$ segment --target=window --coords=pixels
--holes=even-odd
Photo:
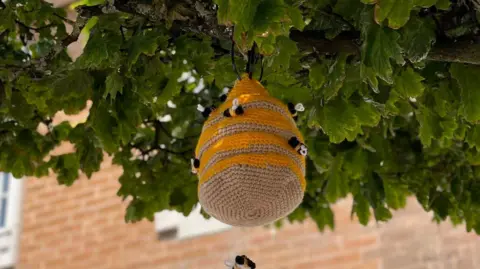
[[[155,227],[160,240],[167,240],[176,239],[180,240],[208,234],[220,232],[229,229],[231,226],[225,224],[213,218],[206,219],[200,214],[201,206],[198,204],[188,217],[183,216],[183,214],[173,211],[163,211],[155,214]]]
[[[22,180],[13,178],[10,174],[0,172],[0,268],[10,268],[14,266],[16,262],[18,253],[18,241],[20,228],[22,191],[23,182]]]
[[[6,214],[8,198],[8,192],[10,183],[10,179],[8,174],[4,173],[2,173],[2,187],[0,199],[0,228],[4,228],[5,226],[6,218]]]

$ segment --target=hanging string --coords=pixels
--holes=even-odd
[[[257,46],[256,42],[254,42],[252,48],[248,53],[248,60],[246,68],[246,72],[248,73],[250,79],[252,79],[255,65],[256,61],[256,58],[255,49]]]
[[[248,231],[244,228],[239,228],[241,229],[236,229],[235,232],[230,235],[229,241],[232,242],[229,247],[228,255],[231,261],[235,262],[235,257],[238,255],[242,255],[244,254],[246,249],[247,249],[247,240],[249,239],[247,235],[248,235]]]
[[[260,83],[263,77],[264,70],[264,66],[263,57],[265,56],[261,55],[260,56],[261,66],[261,70],[259,80],[258,80]]]
[[[232,64],[234,72],[236,72],[238,80],[241,80],[241,77],[238,71],[235,61],[235,57],[234,52],[235,48],[234,33],[234,26],[232,26],[231,41],[232,45],[231,46],[231,52],[230,50]]]
[[[246,67],[246,72],[248,75],[250,79],[252,79],[255,66],[255,65],[258,61],[260,58],[261,66],[261,71],[259,81],[261,81],[263,77],[264,68],[263,59],[263,55],[257,56],[254,50],[258,47],[257,46],[256,42],[254,42],[251,50],[248,51],[248,59]],[[230,40],[231,38],[231,48],[230,52],[232,65],[234,71],[237,75],[238,80],[241,80],[241,76],[237,68],[235,61],[235,44],[234,36],[235,26],[232,26]]]

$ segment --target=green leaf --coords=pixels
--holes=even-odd
[[[218,7],[217,14],[218,22],[222,24],[230,24],[229,21],[229,0],[214,0],[214,2],[217,6]]]
[[[345,79],[342,86],[341,91],[345,98],[349,98],[356,92],[360,92],[365,89],[367,85],[364,83],[362,83],[361,68],[360,63],[356,63],[358,64],[347,64],[346,66],[345,75]]]
[[[480,106],[478,105],[480,102],[480,92],[478,89],[478,85],[480,85],[480,67],[469,65],[453,63],[450,68],[450,72],[452,76],[457,82],[460,87],[461,91],[462,109],[463,115],[467,121],[474,123],[478,122],[480,119]]]
[[[426,8],[430,7],[436,4],[437,0],[414,0],[414,3],[416,6],[420,6]]]
[[[398,29],[404,26],[409,20],[411,11],[417,6],[427,8],[437,4],[437,8],[442,9],[448,9],[450,4],[448,0],[384,0],[380,1],[374,0],[360,0],[366,4],[375,4],[375,21],[380,25],[384,20],[388,20],[388,26],[394,29]]]
[[[303,103],[305,104],[311,100],[311,95],[309,89],[300,85],[296,79],[289,73],[274,73],[266,76],[264,80],[266,84],[264,84],[270,93],[274,96],[286,102]]]
[[[100,170],[100,166],[103,159],[103,151],[99,144],[100,144],[94,134],[93,130],[85,126],[85,124],[78,124],[74,129],[70,131],[68,138],[75,145],[76,153],[79,159],[80,169],[90,178],[93,173]]]
[[[413,0],[384,0],[376,2],[375,17],[376,22],[380,24],[386,19],[388,19],[388,26],[394,29],[398,29],[406,24],[410,17],[410,13],[414,6]]]
[[[370,207],[368,202],[366,198],[362,195],[356,195],[354,198],[354,205],[353,207],[356,214],[358,218],[360,223],[363,225],[367,225],[369,221],[370,215]]]
[[[328,71],[326,66],[320,63],[316,62],[312,66],[309,71],[309,78],[310,84],[314,89],[318,89],[322,88],[326,80],[327,71]]]
[[[361,147],[357,147],[356,149],[347,153],[343,166],[344,171],[348,174],[350,178],[355,179],[362,179],[366,173],[368,168],[368,155],[366,151]]]
[[[295,42],[288,38],[284,36],[279,36],[277,39],[277,43],[276,45],[278,49],[278,54],[275,58],[274,56],[273,62],[271,68],[275,70],[284,69],[288,70],[290,67],[290,63],[292,55],[298,54],[298,50]]]
[[[123,92],[124,82],[122,77],[119,73],[114,71],[106,78],[106,87],[104,95],[103,93],[103,98],[106,99],[108,95],[109,97],[110,95],[110,99],[115,100],[117,93],[118,93],[122,94]]]
[[[344,140],[353,141],[358,135],[363,133],[361,126],[376,126],[380,119],[380,114],[376,108],[370,103],[362,102],[357,106],[349,103],[342,98],[338,98],[331,101],[321,108],[318,107],[312,110],[309,123],[311,127],[316,126],[321,127],[323,131],[327,134],[331,143],[339,143]]]
[[[338,199],[343,198],[347,195],[349,190],[348,179],[344,175],[344,173],[341,168],[343,161],[343,156],[338,155],[335,159],[326,176],[327,181],[326,190],[326,197],[329,203],[335,203]]]
[[[128,61],[130,66],[136,63],[140,55],[143,54],[150,56],[153,56],[155,52],[159,45],[162,46],[166,46],[167,38],[157,31],[149,30],[151,31],[144,31],[140,34],[135,36],[131,39],[129,54]]]
[[[372,24],[367,29],[365,35],[365,40],[362,46],[362,56],[363,62],[366,66],[371,68],[377,75],[379,77],[389,84],[393,84],[392,74],[393,76],[393,68],[389,59],[394,59],[399,64],[403,64],[404,62],[400,47],[397,43],[400,36],[397,32],[384,28],[374,24]]]
[[[366,102],[361,102],[359,106],[355,108],[355,114],[357,118],[358,122],[358,125],[362,125],[372,127],[377,126],[380,120],[381,116],[379,112],[374,105],[370,102],[364,101]]]
[[[175,96],[179,94],[181,89],[181,84],[177,82],[177,78],[181,75],[177,73],[173,73],[172,75],[171,73],[171,78],[169,79],[167,84],[158,97],[158,99],[156,103],[160,105],[164,105]]]
[[[384,186],[386,201],[389,207],[394,209],[398,209],[406,207],[407,191],[404,187],[397,185],[395,185],[388,180],[384,180]]]
[[[332,39],[334,38],[343,31],[353,30],[349,23],[347,23],[344,19],[337,15],[330,14],[322,10],[320,10],[313,16],[313,20],[306,26],[306,30],[312,30],[321,31],[325,32],[325,37],[328,39]]]
[[[335,13],[340,15],[344,18],[348,20],[355,21],[359,21],[361,12],[358,12],[364,8],[364,6],[361,1],[341,0],[337,0],[333,9]]]
[[[85,5],[86,6],[95,6],[103,4],[107,1],[105,0],[79,0],[81,1],[77,1],[72,4],[71,3],[71,8],[75,8],[76,7]]]
[[[467,134],[465,140],[468,144],[470,148],[474,148],[474,147],[478,150],[480,150],[480,125],[475,125],[467,131]]]
[[[327,226],[332,230],[334,229],[335,225],[334,220],[334,216],[333,212],[329,206],[320,206],[314,210],[310,211],[310,216],[315,222],[319,230],[323,232]]]
[[[16,26],[15,23],[15,11],[10,7],[12,6],[8,5],[4,8],[3,7],[1,11],[0,9],[0,31],[2,32],[6,30],[14,30]]]
[[[57,174],[57,180],[61,185],[71,186],[78,177],[79,164],[77,156],[75,153],[66,154],[51,158],[52,167],[53,171]]]
[[[122,57],[120,55],[120,50],[122,43],[122,38],[119,31],[116,33],[107,32],[106,34],[102,34],[98,31],[93,34],[90,34],[89,40],[85,47],[81,56],[77,59],[75,63],[81,68],[98,69],[106,67],[115,67],[119,64]]]
[[[332,4],[332,0],[309,0],[311,1],[306,1],[305,5],[306,5],[310,7],[315,10],[323,9],[323,8],[327,7],[327,6]]]
[[[52,98],[47,103],[50,107],[50,112],[56,112],[62,107],[66,114],[75,114],[81,111],[86,105],[86,103],[92,94],[93,80],[89,73],[78,70],[74,70],[64,74],[60,74],[58,78],[52,83],[53,91]]]
[[[215,66],[212,70],[214,78],[215,84],[217,87],[222,88],[227,86],[228,85],[232,84],[237,78],[235,72],[232,72],[232,65],[230,56],[224,56],[219,59],[215,62]],[[241,64],[237,60],[236,62],[237,66]]]
[[[11,101],[10,99],[8,110],[9,114],[13,116],[16,119],[21,122],[26,122],[31,118],[32,118],[34,113],[35,107],[28,104],[24,97],[23,97],[21,93],[20,93],[16,91],[12,92]]]
[[[434,90],[433,95],[435,102],[434,110],[439,116],[444,117],[448,115],[453,112],[457,113],[458,108],[457,107],[457,99],[461,99],[459,97],[455,97],[456,94],[453,92],[450,86],[450,83],[446,82],[441,82],[439,87]]]
[[[376,72],[370,67],[366,67],[363,63],[360,68],[360,76],[362,77],[364,82],[368,84],[375,93],[379,93],[379,83],[378,81]]]
[[[214,51],[211,45],[211,40],[208,39],[196,40],[185,35],[180,37],[175,40],[175,49],[176,53],[174,58],[177,67],[183,65],[182,61],[186,60],[192,63],[195,67],[196,72],[201,76],[207,74],[211,70],[212,66],[212,59],[214,55]]]
[[[450,0],[437,0],[436,7],[439,9],[444,10],[448,10],[452,4]]]
[[[90,112],[92,127],[101,143],[103,148],[109,153],[117,151],[118,147],[117,140],[112,132],[117,125],[116,120],[110,115],[109,109],[106,105],[102,103],[97,107],[92,109]]]
[[[16,178],[21,178],[24,174],[25,176],[25,169],[23,160],[19,158],[17,158],[14,162],[13,167],[12,165],[11,171],[12,175]]]
[[[419,129],[419,135],[423,145],[427,147],[431,145],[432,140],[441,137],[442,133],[442,129],[439,123],[440,119],[438,115],[426,107],[422,107],[421,109],[417,111],[416,115],[420,126]]]
[[[99,19],[98,16],[93,16],[95,17],[90,18],[85,25],[81,31],[80,35],[82,38],[81,43],[82,41],[82,46],[84,46],[87,44],[90,37],[90,32],[92,28],[96,25]]]
[[[421,82],[425,79],[411,68],[409,66],[407,69],[402,71],[400,74],[395,77],[394,90],[398,92],[402,97],[407,98],[414,98],[422,95],[424,90],[424,86]]]
[[[401,33],[402,37],[399,41],[399,43],[402,47],[407,58],[413,63],[418,63],[424,61],[427,57],[436,38],[435,27],[434,20],[427,18],[422,18],[414,17],[408,22],[406,26],[402,28]]]
[[[392,218],[392,214],[388,209],[383,206],[381,206],[374,209],[374,211],[375,219],[378,221],[383,221],[385,222],[391,219]]]
[[[301,31],[304,29],[305,25],[305,24],[302,13],[301,12],[298,7],[290,7],[287,9],[287,13],[290,18],[290,19],[292,22],[293,27],[294,27]]]
[[[336,60],[329,66],[328,71],[326,82],[323,87],[323,94],[326,101],[328,101],[337,95],[338,92],[343,85],[345,78],[345,70],[346,60],[348,55],[343,53],[336,58]]]
[[[246,30],[253,29],[254,32],[262,34],[268,30],[273,28],[278,23],[280,23],[285,16],[288,9],[286,10],[283,0],[248,0],[245,2],[260,2],[257,7],[255,13],[254,22],[252,26],[253,27],[245,28]],[[298,17],[293,19],[299,20]],[[234,2],[240,2],[239,0]],[[299,24],[298,20],[296,23]]]
[[[230,19],[234,24],[240,28],[239,30],[243,29],[243,31],[248,31],[253,23],[256,15],[258,6],[264,1],[260,0],[246,0],[244,1],[228,1],[229,5],[228,9],[229,11]]]
[[[128,206],[126,210],[125,218],[125,222],[127,223],[131,223],[136,221],[138,218],[136,214],[137,213],[136,210],[135,205],[132,201]]]
[[[357,128],[357,118],[350,104],[348,104],[344,99],[338,98],[330,102],[322,108],[317,108],[312,124],[317,125],[327,134],[329,138],[332,143],[339,143],[349,137],[349,133],[355,131]]]
[[[66,139],[72,129],[70,123],[66,121],[65,121],[60,124],[54,127],[53,132],[57,140],[62,141]]]

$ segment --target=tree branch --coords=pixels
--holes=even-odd
[[[176,20],[173,24],[171,30],[173,34],[192,33],[207,35],[222,40],[229,40],[230,36],[229,30],[224,26],[218,24],[216,11],[213,7],[211,1],[193,1],[185,0],[177,5],[184,5],[191,4],[186,9],[185,13],[180,16],[188,19]],[[300,50],[307,51],[315,49],[318,53],[327,54],[342,52],[348,52],[356,55],[360,55],[360,37],[358,32],[344,32],[332,40],[328,40],[321,31],[304,31],[292,30],[289,37],[296,42]],[[435,61],[466,63],[471,64],[480,65],[480,44],[464,43],[458,43],[438,44],[431,51],[426,60]],[[107,6],[111,10],[115,10],[141,17],[154,26],[164,25],[168,17],[168,10],[164,3],[157,6],[140,3],[138,1],[116,0],[112,6]],[[103,14],[102,6],[93,6],[91,7],[81,7],[77,10],[86,17],[90,17]]]
[[[306,31],[292,30],[290,33],[290,37],[293,41],[297,42],[299,49],[306,51],[315,49],[317,52],[325,54],[326,53],[333,53],[346,52],[354,54],[360,54],[360,49],[356,42],[359,42],[360,37],[358,33],[354,32],[346,32],[342,33],[334,39],[330,40],[326,39],[321,32],[315,31]]]
[[[360,55],[360,34],[354,31],[348,32],[344,32],[332,40],[328,40],[321,31],[304,31],[292,30],[289,37],[296,42],[300,50],[306,51],[315,49],[318,53],[326,54],[342,52],[348,52],[356,55]],[[198,1],[195,6],[196,11],[194,15],[190,15],[188,20],[175,22],[172,27],[173,31],[192,32],[199,34],[204,34],[222,40],[229,40],[230,34],[226,27],[222,25],[218,25],[216,18],[216,11],[208,7],[208,3]],[[448,43],[442,42],[434,46],[427,57],[427,60],[431,61],[452,62],[480,65],[480,44],[467,42]],[[140,7],[133,1],[122,1],[116,0],[115,7],[123,12],[140,15],[154,24],[158,24],[164,14],[157,14],[153,8],[149,8]]]
[[[463,42],[447,43],[441,43],[434,47],[428,56],[427,59],[431,61],[464,63],[476,65],[480,65],[480,43],[475,43],[468,41],[461,41]]]

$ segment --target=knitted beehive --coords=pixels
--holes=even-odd
[[[206,212],[223,223],[235,226],[254,226],[268,224],[288,215],[301,203],[306,185],[305,176],[305,161],[306,149],[303,138],[292,115],[291,109],[279,100],[270,96],[265,88],[256,80],[244,75],[229,93],[224,103],[210,113],[204,125],[195,153],[195,166],[199,179],[198,194],[200,203]]]

